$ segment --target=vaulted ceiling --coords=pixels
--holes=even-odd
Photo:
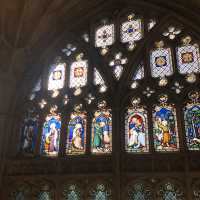
[[[90,19],[100,13],[110,9],[119,9],[123,6],[129,3],[144,4],[152,5],[158,8],[161,7],[173,12],[177,12],[186,17],[194,22],[196,19],[196,24],[199,24],[198,17],[200,6],[200,2],[197,0],[167,0],[142,0],[138,1],[122,0],[64,0],[1,0],[0,5],[1,12],[0,15],[0,31],[1,35],[0,42],[0,90],[1,91],[0,100],[8,103],[0,107],[0,112],[6,112],[8,109],[10,104],[15,97],[19,88],[23,82],[25,75],[26,77],[31,68],[37,68],[38,74],[43,65],[39,63],[47,53],[49,48],[56,43],[57,39],[66,31],[78,34],[85,27],[89,26]],[[28,79],[32,78],[30,73]]]

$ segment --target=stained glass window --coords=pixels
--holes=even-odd
[[[132,101],[133,107],[129,108],[126,113],[125,122],[125,131],[126,151],[129,152],[148,152],[149,148],[148,135],[147,113],[146,109],[143,107],[139,105],[140,101],[140,99],[133,99]]]
[[[63,200],[82,200],[82,196],[80,190],[77,185],[73,184],[69,185],[64,188],[63,194],[64,198]]]
[[[149,186],[146,184],[139,182],[137,183],[135,183],[132,187],[132,185],[128,187],[128,200],[148,200],[153,199],[152,191],[151,190],[150,186]]]
[[[135,73],[134,72],[133,80],[140,80],[144,78],[144,66],[143,62],[141,63],[140,64],[137,69]]]
[[[184,109],[184,116],[185,126],[187,145],[189,150],[200,150],[200,109],[199,96],[198,92],[193,92],[189,94],[189,96],[192,101],[188,103],[187,104]]]
[[[94,117],[92,123],[92,128],[91,147],[91,152],[94,153],[110,153],[112,150],[112,119],[111,110],[106,108],[106,103],[107,102],[103,101],[99,103],[98,107],[99,109],[94,113]]]
[[[94,84],[97,85],[104,85],[105,83],[104,79],[103,78],[99,72],[95,67],[94,70]]]
[[[100,47],[105,48],[103,47],[109,46],[113,44],[115,39],[114,30],[114,24],[110,24],[108,25],[104,25],[97,29],[95,35],[95,45],[96,47]]]
[[[177,126],[177,122],[175,105],[166,103],[168,98],[167,95],[161,95],[159,101],[160,101],[160,105],[155,106],[153,112],[153,128],[154,146],[156,151],[177,151],[179,148],[179,142]]]
[[[44,185],[44,187],[43,185],[37,196],[37,200],[53,200],[53,196],[51,191],[50,190],[49,186],[48,185]]]
[[[50,114],[48,114],[45,120],[43,127],[42,137],[41,144],[41,154],[45,155],[54,156],[58,154],[59,150],[60,131],[61,129],[61,115],[56,113],[57,107],[53,107],[50,111]]]
[[[168,182],[164,184],[160,187],[159,193],[158,191],[159,197],[159,199],[166,200],[180,200],[184,199],[183,196],[183,191],[177,186],[169,182]]]
[[[10,193],[10,198],[8,199],[17,200],[25,200],[29,198],[30,194],[30,189],[31,189],[29,185],[24,184],[22,185],[17,185],[15,190]]]
[[[97,184],[95,188],[92,188],[91,192],[90,190],[90,199],[93,200],[111,200],[111,190],[106,188],[107,187],[103,184],[99,184],[101,183]]]
[[[141,40],[143,36],[142,25],[142,20],[140,19],[136,19],[134,14],[132,14],[128,16],[128,21],[122,23],[121,28],[121,42],[124,43],[129,43],[130,45],[134,45],[135,42]]]
[[[38,120],[39,116],[34,113],[34,110],[29,110],[27,115],[28,115],[24,120],[21,130],[21,145],[20,147],[22,152],[25,153],[33,153],[35,148],[37,138],[38,130]]]
[[[73,62],[70,69],[70,87],[73,88],[79,88],[85,86],[87,82],[87,76],[88,64],[86,60],[78,60],[80,61]]]
[[[183,41],[183,45],[177,48],[177,59],[179,72],[182,74],[195,73],[196,73],[200,72],[200,61],[199,46],[196,44],[192,45],[191,43],[190,45],[191,39],[189,36],[181,40]]]
[[[82,154],[85,152],[86,144],[86,112],[81,111],[81,109],[82,105],[77,105],[76,107],[75,105],[74,111],[71,115],[68,127],[67,134],[66,153],[69,154]]]
[[[169,76],[173,74],[173,69],[171,53],[171,49],[169,48],[164,48],[164,44],[163,41],[161,41],[156,43],[157,49],[156,49],[152,51],[151,50],[150,57],[151,73],[152,77],[158,77]]]
[[[196,181],[193,185],[192,190],[193,188],[193,200],[199,200],[200,198],[200,182],[198,181]]]
[[[65,72],[66,64],[64,63],[61,63],[51,66],[49,74],[48,85],[48,90],[55,90],[62,89],[64,87],[65,79]]]

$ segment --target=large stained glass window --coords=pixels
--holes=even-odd
[[[57,63],[59,64],[52,65],[50,68],[48,83],[48,90],[55,90],[62,89],[64,87],[65,79],[65,72],[66,64],[64,63]]]
[[[79,88],[85,86],[87,82],[87,78],[88,62],[86,60],[82,60],[81,57],[83,56],[79,57],[78,57],[76,62],[73,62],[70,69],[70,87],[73,88]]]
[[[168,182],[162,185],[161,186],[159,191],[158,192],[158,198],[164,200],[177,200],[181,199],[180,200],[184,199],[183,191],[182,191],[180,187],[170,182]]]
[[[160,103],[160,105],[155,106],[153,112],[153,128],[154,146],[156,151],[161,151],[159,152],[166,151],[177,151],[179,148],[179,142],[177,126],[176,110],[174,104],[168,104],[167,102],[168,98],[167,95],[161,95],[159,99]]]
[[[60,133],[61,129],[61,118],[60,114],[57,114],[56,109],[57,111],[57,106],[55,106],[51,108],[50,113],[46,118],[44,123],[43,128],[41,144],[41,154],[50,156],[54,156],[58,154],[59,150]]]
[[[63,193],[64,199],[62,200],[82,200],[82,196],[81,192],[79,188],[76,184],[71,184],[64,187],[64,189]]]
[[[111,110],[106,108],[106,103],[107,102],[103,101],[99,103],[98,107],[99,109],[94,113],[94,117],[92,123],[92,128],[91,147],[91,152],[94,153],[110,153],[112,150],[112,119]]]
[[[189,98],[192,100],[185,106],[184,110],[184,114],[185,128],[187,144],[189,150],[200,150],[200,108],[199,97],[199,93],[197,92],[192,92],[189,94]]]
[[[82,105],[77,105],[76,107],[75,105],[74,111],[71,115],[68,127],[67,133],[66,152],[68,154],[82,154],[85,152],[86,144],[86,112],[81,111],[81,109]]]
[[[111,191],[108,187],[107,189],[106,186],[102,183],[100,183],[95,186],[97,187],[93,187],[90,191],[90,198],[88,199],[95,200],[111,200]]]
[[[156,49],[151,51],[150,55],[150,59],[151,71],[152,77],[158,77],[169,76],[173,74],[173,69],[171,53],[171,49],[169,48],[164,48],[164,42],[162,41],[158,42],[156,42]]]
[[[196,44],[193,45],[189,43],[191,42],[191,36],[186,36],[188,37],[183,38],[182,43],[183,41],[183,45],[177,48],[177,59],[179,72],[182,74],[195,73],[196,73],[200,72],[200,61],[199,46]]]
[[[149,148],[148,135],[147,113],[146,109],[143,107],[139,105],[140,101],[139,97],[138,99],[133,99],[132,101],[133,107],[129,108],[128,109],[126,113],[125,122],[125,132],[126,150],[128,152],[148,152]]]
[[[28,115],[24,120],[21,130],[21,147],[20,145],[21,152],[26,153],[33,153],[35,148],[37,138],[38,130],[38,120],[39,116],[34,113],[34,110],[29,110],[27,114]]]
[[[149,185],[142,182],[138,182],[133,185],[130,185],[128,188],[128,200],[148,200],[153,199],[152,190],[151,192],[151,187]]]

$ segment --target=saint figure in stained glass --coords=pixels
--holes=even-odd
[[[133,99],[132,103],[133,105],[133,107],[128,109],[127,113],[126,114],[126,125],[125,129],[126,135],[126,151],[131,152],[147,152],[149,147],[148,146],[148,130],[147,117],[147,113],[144,107],[140,106],[139,105],[140,99]]]
[[[29,110],[28,113],[28,115],[24,120],[21,130],[21,147],[20,147],[22,152],[27,153],[33,153],[35,148],[37,138],[38,130],[38,120],[39,116],[35,114],[33,110]]]
[[[77,185],[73,184],[70,185],[65,187],[63,194],[64,198],[63,200],[65,199],[66,200],[79,200],[83,199],[81,197],[81,193]]]
[[[93,188],[90,192],[90,198],[88,199],[95,200],[110,200],[111,198],[111,191],[106,189],[105,185],[103,184],[97,184],[95,188]]]
[[[98,105],[99,110],[97,110],[94,114],[94,116],[92,124],[92,135],[91,139],[93,140],[91,142],[92,146],[92,150],[91,148],[92,153],[110,153],[112,150],[112,122],[111,111],[108,109],[106,109],[106,103],[107,102],[103,101]]]
[[[66,153],[69,154],[81,154],[85,152],[86,136],[86,113],[82,111],[81,110],[82,105],[77,105],[76,107],[75,105],[74,111],[71,115],[70,121],[69,122],[67,136]]]
[[[65,79],[65,72],[66,64],[64,63],[60,63],[61,59],[60,61],[61,58],[57,58],[56,60],[56,64],[52,65],[50,68],[48,83],[48,90],[55,90],[62,89],[64,87]]]
[[[161,95],[159,100],[161,104],[154,107],[153,120],[153,130],[154,142],[154,146],[156,151],[177,151],[179,146],[178,134],[177,127],[176,110],[174,104],[168,104],[166,103],[168,98],[167,95]]]
[[[59,150],[60,131],[61,129],[61,118],[60,114],[56,114],[57,106],[52,107],[50,113],[46,118],[43,127],[42,137],[41,146],[41,153],[45,155],[49,155],[52,156],[57,155],[57,154]]]
[[[190,102],[185,106],[184,111],[185,128],[186,134],[187,145],[190,151],[191,150],[200,150],[200,108],[199,97],[199,93],[197,92],[193,92],[189,94],[189,98],[193,101],[191,102]]]

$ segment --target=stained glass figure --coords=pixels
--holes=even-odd
[[[67,186],[64,188],[63,194],[64,198],[63,200],[81,200],[82,198],[82,196],[80,190],[76,184],[72,184]]]
[[[128,108],[125,119],[125,135],[126,147],[125,147],[127,152],[135,152],[133,153],[140,152],[147,152],[149,151],[148,132],[147,116],[147,112],[145,108],[139,105],[140,101],[139,97],[138,99],[133,99],[132,101],[133,107]]]
[[[152,190],[151,192],[151,187],[148,185],[141,182],[138,182],[133,185],[130,185],[128,188],[128,200],[148,200],[153,199]]]
[[[169,182],[166,183],[161,186],[159,192],[158,190],[158,195],[159,197],[157,198],[164,200],[183,200],[184,198],[183,191],[177,186]]]
[[[103,78],[99,72],[95,67],[94,69],[94,84],[97,85],[105,85],[105,82]]]
[[[154,146],[156,151],[161,151],[159,152],[166,151],[177,151],[179,148],[179,142],[177,126],[176,110],[174,104],[168,104],[166,103],[168,99],[167,95],[161,95],[159,99],[160,103],[161,104],[154,107],[153,116],[153,128]]]
[[[53,65],[50,67],[50,69],[48,83],[48,90],[55,90],[62,89],[64,87],[65,79],[65,72],[66,64],[64,63],[61,63]]]
[[[142,25],[142,21],[141,19],[137,19],[135,18],[135,14],[132,14],[128,16],[128,21],[122,23],[121,28],[121,42],[124,43],[128,43],[129,50],[131,47],[131,49],[134,48],[135,44],[135,42],[141,40],[143,36]]]
[[[85,153],[86,143],[86,123],[87,121],[86,112],[81,111],[82,105],[76,105],[74,109],[74,112],[72,112],[69,123],[67,133],[66,152],[68,154],[81,154]]]
[[[171,53],[171,49],[169,48],[164,48],[164,42],[162,41],[156,43],[157,49],[151,51],[150,56],[151,73],[152,77],[158,77],[169,76],[173,74],[173,69]]]
[[[41,154],[50,156],[54,156],[58,154],[59,150],[60,131],[61,129],[61,115],[56,113],[57,107],[58,106],[55,106],[51,108],[50,113],[46,118],[43,127],[42,137],[41,146]]]
[[[115,39],[114,30],[114,24],[112,24],[106,25],[106,24],[102,26],[97,29],[95,35],[95,46],[98,47],[105,48],[103,47],[109,46],[113,44]]]
[[[37,138],[38,130],[38,120],[39,116],[34,113],[34,110],[29,110],[27,114],[27,116],[24,120],[23,125],[22,123],[21,134],[21,144],[20,146],[21,152],[26,153],[33,153],[35,148]]]
[[[106,103],[107,102],[103,101],[99,103],[98,107],[99,109],[94,113],[94,117],[92,123],[92,129],[91,146],[92,144],[91,151],[93,153],[110,153],[112,150],[112,119],[111,110],[106,108]]]
[[[185,37],[182,41],[183,45],[177,48],[177,61],[179,72],[182,74],[196,73],[200,72],[200,61],[199,46],[196,44],[192,45],[191,42],[191,37],[187,36],[189,37]]]
[[[126,58],[122,58],[122,53],[120,52],[116,54],[114,59],[110,61],[109,65],[112,67],[113,72],[116,79],[119,80],[123,72],[123,67],[126,63],[127,65],[128,59]]]
[[[88,62],[86,60],[82,60],[83,54],[79,54],[76,59],[77,61],[72,63],[70,70],[70,88],[79,88],[85,86],[87,82],[87,78]]]
[[[137,69],[135,73],[134,74],[133,79],[134,81],[143,79],[144,77],[144,66],[143,62],[141,63],[140,64]]]
[[[111,200],[111,190],[106,188],[107,187],[103,184],[99,184],[101,183],[97,184],[95,188],[92,188],[91,192],[90,190],[90,198],[88,199],[93,200]]]
[[[184,114],[185,128],[187,144],[189,150],[200,150],[200,108],[199,97],[199,93],[197,92],[191,92],[189,95],[190,100],[191,98],[191,102],[187,103],[187,104],[184,108]]]

